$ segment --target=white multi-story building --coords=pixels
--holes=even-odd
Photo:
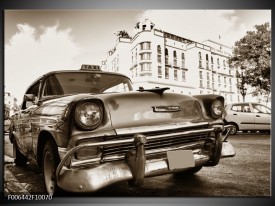
[[[214,41],[208,40],[200,43],[195,41],[154,28],[154,24],[147,19],[141,22],[136,25],[137,32],[134,37],[130,38],[119,37],[114,48],[109,51],[107,59],[103,61],[102,68],[104,70],[122,73],[130,77],[136,89],[140,87],[146,88],[161,87],[169,87],[170,91],[189,95],[200,94],[208,94],[212,93],[224,95],[226,102],[240,101],[240,96],[237,92],[235,73],[235,68],[230,68],[227,62],[232,52],[231,48]]]

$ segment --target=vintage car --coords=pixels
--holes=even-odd
[[[234,146],[227,140],[229,132],[222,136],[223,131],[231,126],[224,127],[222,117],[224,106],[224,97],[216,95],[204,95],[190,96],[169,92],[169,88],[157,88],[133,90],[131,80],[127,77],[121,74],[102,71],[96,66],[83,65],[80,70],[53,71],[44,75],[38,79],[27,89],[22,105],[21,111],[14,116],[10,134],[10,139],[14,147],[15,165],[24,166],[30,158],[35,160],[42,169],[47,193],[52,194],[57,194],[61,191],[78,192],[93,192],[110,185],[122,181],[128,181],[130,186],[140,186],[146,177],[175,173],[182,175],[199,171],[204,166],[214,166],[218,164],[221,158],[235,156]]]

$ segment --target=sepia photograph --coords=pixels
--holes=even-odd
[[[4,157],[4,196],[9,200],[51,200],[57,197],[231,197],[271,197],[271,10],[221,10],[146,9],[26,10],[21,9],[4,11],[4,137],[3,149]]]

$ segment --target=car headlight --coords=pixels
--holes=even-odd
[[[90,130],[94,129],[98,127],[102,121],[103,117],[103,111],[102,107],[98,104],[93,102],[81,102],[83,103],[78,104],[75,110],[75,120],[77,125],[83,129]]]
[[[224,106],[222,101],[218,99],[216,99],[212,102],[211,109],[211,113],[214,118],[218,118],[222,116],[224,110]]]

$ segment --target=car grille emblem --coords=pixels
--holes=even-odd
[[[180,106],[154,106],[152,107],[154,112],[176,112],[181,111],[181,110]]]

